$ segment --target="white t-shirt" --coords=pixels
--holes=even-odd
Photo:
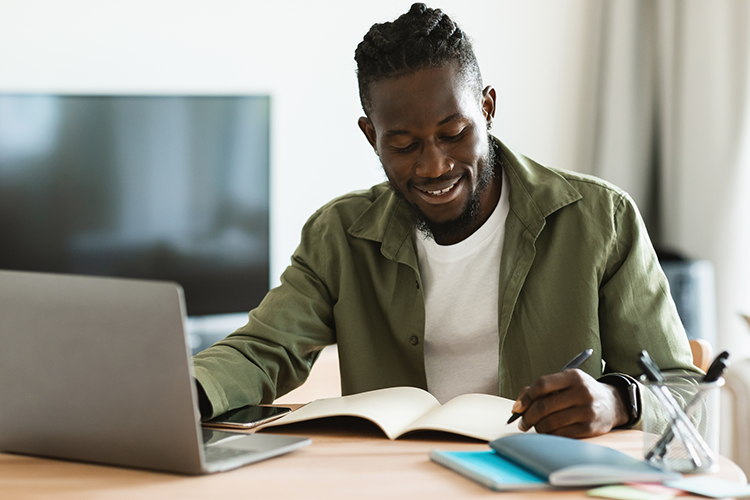
[[[416,240],[419,264],[425,300],[425,364],[428,390],[443,404],[459,394],[472,393],[498,394],[498,370],[499,348],[498,321],[498,284],[505,223],[509,209],[508,181],[503,171],[501,196],[497,206],[487,221],[470,237],[456,244],[442,246],[418,232]]]

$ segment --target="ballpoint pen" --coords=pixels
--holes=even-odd
[[[567,369],[572,369],[577,368],[586,360],[593,354],[593,349],[590,348],[585,350],[579,354],[567,363],[560,371],[561,372]],[[523,416],[523,412],[518,413],[514,412],[507,422],[506,425],[510,424],[519,418]]]

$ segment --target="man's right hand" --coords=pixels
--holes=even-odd
[[[533,384],[522,389],[513,407],[513,412],[524,413],[518,425],[521,430],[526,431],[534,427],[537,432],[577,438],[591,437],[607,433],[613,428],[627,423],[629,419],[625,404],[622,400],[619,391],[613,386],[599,382],[585,372],[577,369],[569,369],[561,372],[539,377]]]

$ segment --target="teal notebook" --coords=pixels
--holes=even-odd
[[[431,452],[431,459],[464,475],[494,490],[527,489],[537,489],[547,487],[584,487],[631,482],[662,482],[680,478],[681,474],[663,470],[611,448],[575,439],[539,434],[517,434],[497,439],[489,444],[492,450],[477,452],[455,452],[435,451]]]
[[[431,460],[457,472],[495,491],[500,491],[551,488],[545,478],[533,474],[509,461],[505,460],[493,451],[445,451],[433,450],[430,454]]]

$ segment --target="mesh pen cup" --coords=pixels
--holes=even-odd
[[[719,388],[724,385],[724,379],[720,378],[713,382],[703,382],[703,376],[695,376],[664,374],[664,383],[657,383],[647,380],[645,376],[641,377],[641,382],[651,396],[643,403],[650,406],[644,413],[643,427],[644,435],[644,455],[647,461],[658,467],[684,473],[710,472],[717,469]]]

